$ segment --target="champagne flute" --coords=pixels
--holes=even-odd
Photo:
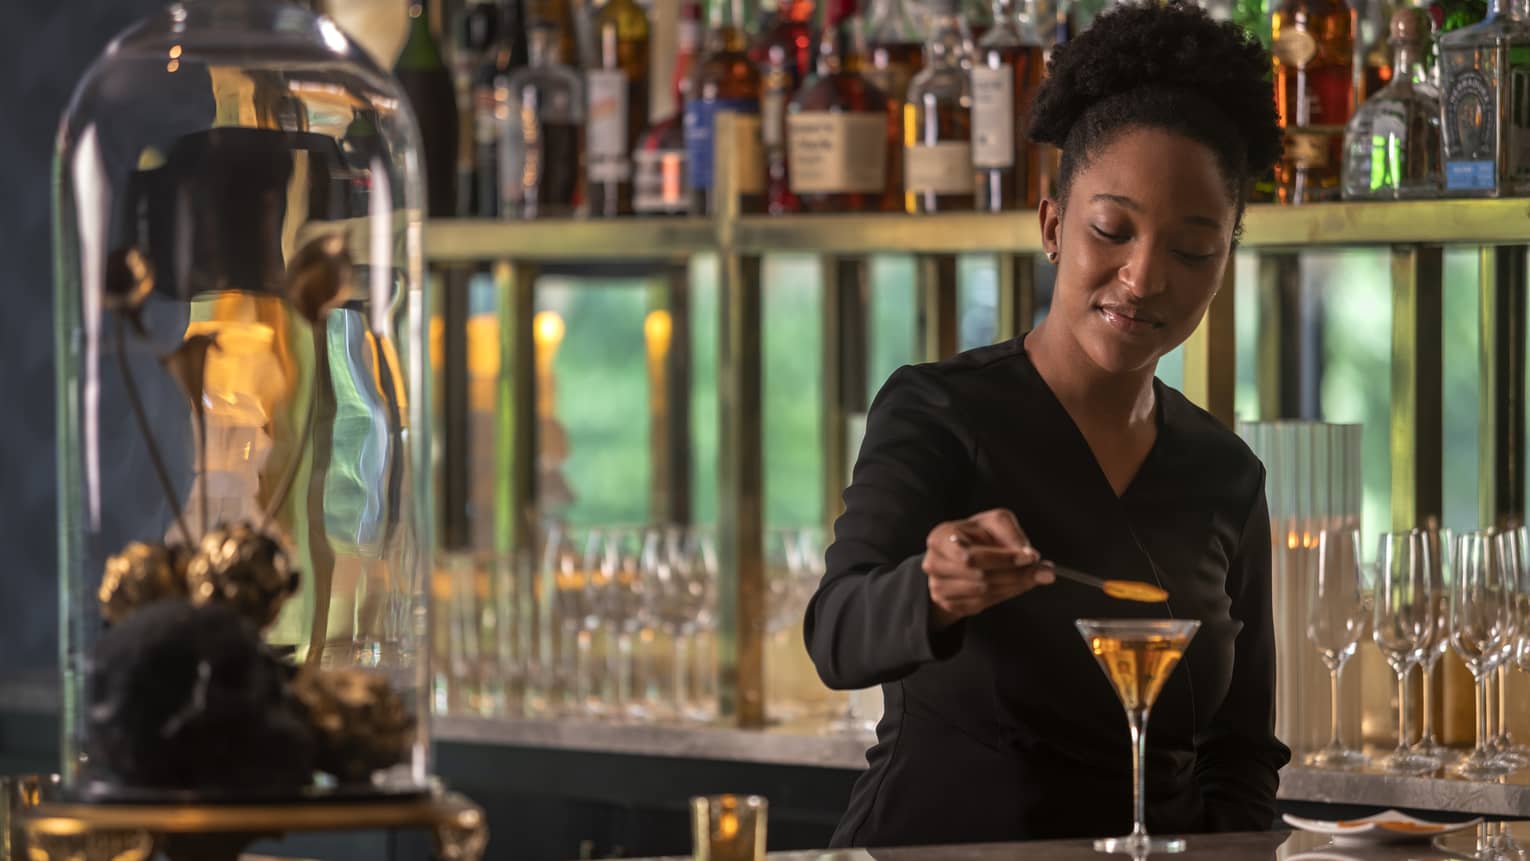
[[[1506,636],[1508,611],[1504,568],[1502,561],[1505,541],[1512,540],[1500,532],[1478,531],[1457,536],[1452,559],[1456,568],[1451,593],[1451,645],[1472,673],[1476,683],[1476,744],[1472,752],[1453,767],[1456,773],[1469,779],[1493,779],[1508,773],[1512,768],[1496,758],[1490,749],[1487,722],[1487,681]]]
[[[1435,700],[1433,683],[1435,670],[1440,660],[1450,647],[1449,599],[1453,568],[1449,559],[1452,548],[1453,534],[1449,529],[1431,528],[1424,531],[1427,545],[1434,613],[1434,626],[1421,665],[1423,677],[1423,718],[1419,740],[1413,749],[1417,752],[1443,761],[1454,754],[1452,750],[1440,743],[1435,727],[1435,714],[1439,705]]]
[[[1316,571],[1310,582],[1307,613],[1307,637],[1318,650],[1330,674],[1331,731],[1328,745],[1307,757],[1307,764],[1330,768],[1351,768],[1363,765],[1366,761],[1364,754],[1346,747],[1342,741],[1340,713],[1340,681],[1343,668],[1355,653],[1366,626],[1366,609],[1363,590],[1359,534],[1357,530],[1324,530],[1318,534]]]
[[[1421,662],[1429,646],[1435,622],[1426,537],[1420,530],[1382,534],[1378,553],[1374,597],[1373,640],[1396,674],[1398,690],[1398,742],[1394,752],[1379,764],[1387,771],[1400,774],[1419,774],[1433,771],[1440,766],[1439,760],[1410,750],[1407,728],[1407,680],[1412,669]]]
[[[1199,627],[1200,621],[1139,619],[1119,620],[1081,620],[1075,624],[1118,695],[1126,712],[1133,751],[1133,830],[1128,836],[1097,840],[1093,846],[1098,852],[1139,856],[1155,853],[1169,854],[1183,852],[1186,847],[1184,839],[1151,838],[1145,829],[1145,792],[1146,730],[1150,709]]]
[[[1489,716],[1496,714],[1496,731],[1492,735],[1492,748],[1504,763],[1516,769],[1530,764],[1530,750],[1516,743],[1508,731],[1508,683],[1511,669],[1517,665],[1521,642],[1526,633],[1527,622],[1522,607],[1526,561],[1525,526],[1502,532],[1506,539],[1500,561],[1504,567],[1509,621],[1504,644],[1496,671],[1496,708]]]

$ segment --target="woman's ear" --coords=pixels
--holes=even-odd
[[[1038,211],[1042,247],[1049,261],[1056,263],[1060,253],[1060,236],[1061,210],[1056,201],[1049,197],[1041,201]]]

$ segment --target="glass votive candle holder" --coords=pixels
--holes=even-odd
[[[764,797],[752,795],[695,796],[691,800],[694,848],[693,861],[764,861],[766,850],[767,812],[768,804]]]

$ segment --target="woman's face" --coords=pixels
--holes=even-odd
[[[1143,369],[1185,341],[1197,326],[1221,284],[1231,251],[1237,210],[1215,157],[1208,147],[1180,135],[1156,129],[1135,129],[1122,133],[1074,176],[1064,209],[1048,199],[1040,208],[1045,249],[1057,252],[1057,281],[1049,317],[1071,334],[1093,362],[1106,372],[1119,373]]]

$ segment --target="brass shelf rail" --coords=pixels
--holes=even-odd
[[[999,261],[998,338],[1008,338],[1030,327],[1036,306],[1035,259],[1042,249],[1034,213],[759,217],[738,213],[731,116],[718,117],[716,161],[719,212],[709,217],[543,221],[437,220],[426,225],[425,255],[432,264],[492,264],[500,285],[501,389],[499,452],[513,452],[504,494],[496,499],[497,534],[524,540],[523,517],[535,502],[535,379],[531,291],[538,267],[553,263],[664,261],[671,264],[659,307],[685,308],[687,260],[698,254],[716,255],[718,279],[719,458],[707,471],[717,476],[720,574],[720,701],[723,713],[745,727],[764,723],[762,462],[761,257],[774,253],[806,253],[820,258],[824,278],[824,490],[827,516],[834,517],[853,452],[845,436],[850,417],[865,410],[866,311],[871,289],[866,257],[880,252],[916,255],[923,358],[934,361],[956,350],[956,255],[994,253]],[[1440,516],[1442,427],[1441,340],[1442,245],[1477,246],[1482,262],[1478,284],[1482,322],[1482,489],[1484,522],[1507,522],[1523,516],[1525,323],[1525,245],[1530,245],[1530,199],[1249,206],[1242,247],[1259,253],[1261,318],[1259,353],[1262,418],[1284,417],[1279,400],[1264,390],[1278,387],[1287,333],[1265,298],[1301,286],[1296,252],[1312,248],[1388,248],[1393,302],[1390,440],[1393,469],[1393,521],[1411,526]],[[1225,422],[1233,422],[1236,343],[1232,266],[1226,284],[1185,349],[1185,393]],[[683,494],[690,466],[678,451],[667,468],[655,468],[656,500]],[[688,403],[680,389],[689,385],[685,350],[676,351],[663,378],[665,403]],[[663,431],[664,445],[688,448],[684,426]],[[673,344],[687,344],[683,313],[674,314]]]

